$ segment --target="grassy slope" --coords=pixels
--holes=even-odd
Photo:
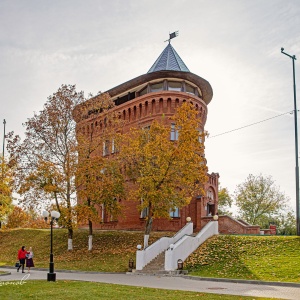
[[[190,274],[199,276],[210,277],[262,280],[271,281],[296,282],[300,283],[300,237],[292,236],[287,237],[283,236],[240,236],[220,235],[210,239],[199,248],[190,256],[186,262],[186,268],[190,269]]]
[[[185,268],[189,269],[189,274],[200,276],[228,278],[251,279],[277,281],[300,282],[300,237],[264,236],[240,236],[220,235],[209,240],[200,247],[195,253],[191,255],[185,263]],[[92,251],[87,251],[88,232],[84,230],[78,230],[74,232],[74,251],[67,251],[67,231],[63,229],[54,230],[54,253],[55,269],[64,269],[115,272],[127,272],[129,258],[135,259],[136,244],[143,244],[143,232],[104,231],[94,231],[94,247]],[[50,234],[48,230],[19,229],[21,230],[0,231],[0,264],[14,265],[18,249],[24,244],[28,249],[31,245],[35,254],[34,260],[36,267],[49,267],[49,252]],[[150,243],[163,236],[170,236],[174,234],[159,232],[151,234]]]
[[[67,230],[63,229],[55,229],[53,235],[53,248],[55,269],[64,269],[94,271],[115,272],[124,272],[128,270],[128,260],[131,258],[135,259],[136,246],[143,243],[143,232],[104,231],[95,231],[93,239],[93,251],[87,251],[88,239],[88,231],[84,230],[75,230],[73,242],[74,247],[74,251],[67,251]],[[49,264],[50,242],[50,234],[49,230],[20,229],[14,230],[0,231],[0,265],[14,265],[16,261],[18,249],[24,244],[27,249],[32,246],[34,254],[34,262],[36,267],[43,267],[48,268]],[[159,232],[161,233],[154,233],[151,238],[152,242],[168,233]]]

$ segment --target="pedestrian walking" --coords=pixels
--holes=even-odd
[[[18,257],[20,264],[18,268],[17,267],[17,272],[19,272],[19,270],[22,266],[22,273],[26,273],[24,271],[25,262],[27,251],[25,250],[25,246],[22,246],[20,250],[19,248],[18,255]]]
[[[26,255],[26,267],[28,267],[28,273],[30,273],[30,268],[33,267],[34,267],[34,265],[33,258],[34,254],[32,250],[32,247],[30,247],[29,250]]]

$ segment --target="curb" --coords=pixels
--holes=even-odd
[[[236,283],[250,284],[265,285],[276,286],[295,287],[300,288],[300,283],[286,282],[264,281],[254,280],[252,280],[234,279],[220,278],[200,277],[183,275],[182,278],[184,278],[188,280],[205,281],[223,282]]]

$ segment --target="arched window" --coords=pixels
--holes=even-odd
[[[152,103],[152,114],[155,114],[156,110],[156,103],[155,99],[153,99],[151,105]]]
[[[163,100],[161,97],[159,100],[159,112],[163,112]]]
[[[138,118],[141,118],[142,116],[142,105],[140,102],[139,107],[139,114]]]

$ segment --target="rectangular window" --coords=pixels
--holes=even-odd
[[[175,209],[170,211],[170,217],[175,218],[176,218],[180,217],[179,210],[179,209],[177,206]]]
[[[182,83],[180,82],[168,82],[168,90],[171,91],[182,91]]]
[[[177,129],[176,128],[175,124],[171,124],[171,128],[170,139],[172,141],[178,140],[179,133]]]
[[[186,85],[186,92],[191,94],[195,94],[195,88],[194,87],[187,84]]]
[[[148,86],[145,87],[145,88],[140,91],[139,95],[141,96],[146,94],[147,92],[148,94]]]
[[[139,217],[143,218],[146,218],[149,214],[149,207],[144,208],[141,212],[141,216]]]
[[[161,83],[152,84],[150,87],[151,92],[155,92],[162,91],[163,89],[163,82],[159,82]]]
[[[109,140],[105,140],[107,141],[103,142],[103,156],[109,155]]]
[[[105,211],[104,204],[101,204],[101,218],[102,222],[105,222]]]
[[[149,207],[144,208],[141,212],[140,217],[141,218],[146,218],[149,214]],[[143,199],[141,199],[141,206],[143,203]]]

